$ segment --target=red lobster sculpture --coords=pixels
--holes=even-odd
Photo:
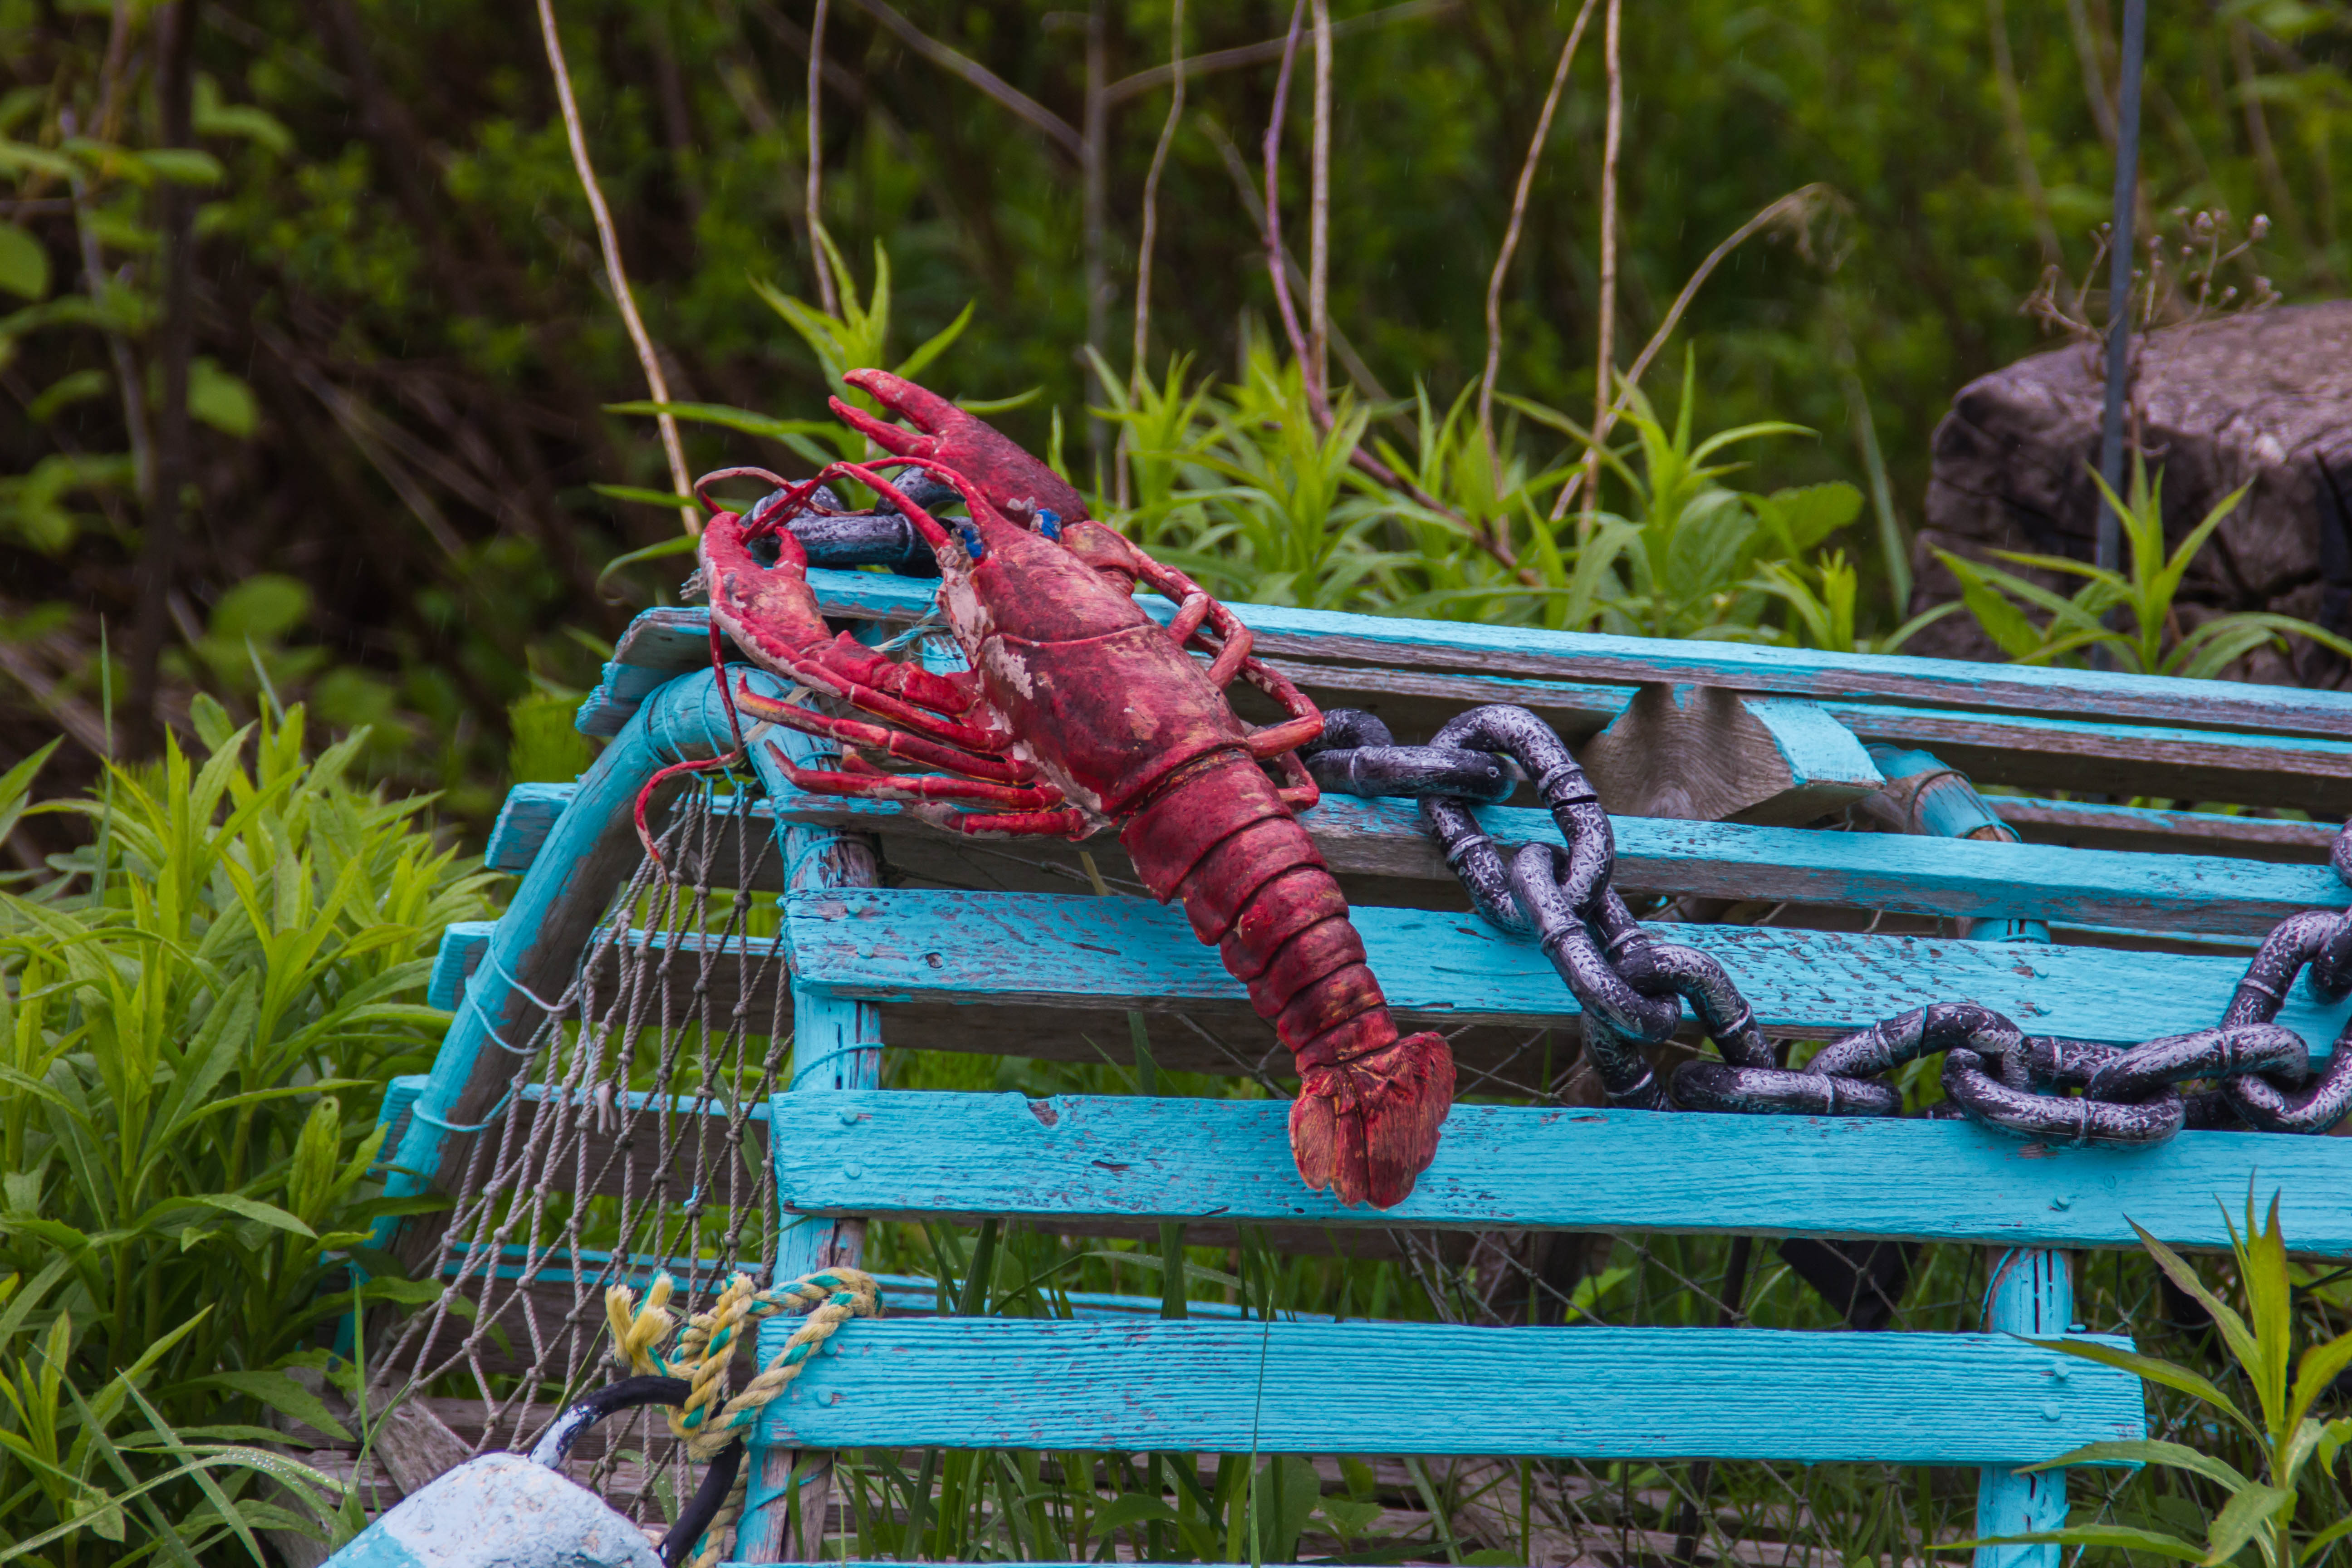
[[[1197,584],[1088,517],[1077,492],[994,428],[921,387],[878,370],[860,370],[845,378],[919,428],[909,432],[834,399],[834,412],[892,455],[880,468],[927,471],[962,494],[971,521],[945,527],[867,464],[838,463],[800,486],[763,475],[788,493],[749,519],[714,508],[698,552],[714,621],[755,663],[869,717],[826,714],[738,690],[733,700],[753,717],[843,742],[840,771],[786,768],[797,786],[814,793],[912,801],[924,819],[966,835],[1084,837],[1114,826],[1149,889],[1162,901],[1180,898],[1199,939],[1213,945],[1292,1053],[1303,1084],[1288,1122],[1300,1177],[1347,1203],[1398,1204],[1433,1156],[1455,1083],[1450,1048],[1434,1032],[1399,1037],[1339,887],[1295,816],[1319,797],[1295,749],[1320,735],[1322,715],[1287,679],[1251,655],[1251,633]],[[888,658],[826,628],[806,579],[807,552],[787,525],[813,514],[815,487],[836,476],[853,477],[890,500],[930,544],[941,572],[940,610],[971,668],[947,676]],[[1236,716],[1223,689],[1238,677],[1272,698],[1290,717],[1255,731]],[[1164,628],[1133,600],[1139,581],[1179,605]],[[860,752],[923,771],[888,773]],[[1213,655],[1206,668],[1184,650],[1195,646]]]

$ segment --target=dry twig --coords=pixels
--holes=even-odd
[[[1816,183],[1801,187],[1769,205],[1721,242],[1706,257],[1681,289],[1663,321],[1623,376],[1617,395],[1601,408],[1592,431],[1593,453],[1604,442],[1651,364],[1671,336],[1703,284],[1722,261],[1749,237],[1769,227],[1791,226],[1801,229],[1813,216],[1836,202],[1835,191],[1825,184]],[[1597,464],[1597,456],[1590,460],[1586,469],[1564,486],[1550,515],[1555,523],[1563,516]]]
[[[1328,401],[1329,160],[1331,120],[1331,54],[1332,34],[1328,0],[1311,0],[1314,38],[1314,93],[1311,133],[1307,349],[1306,366],[1316,398]]]
[[[1622,0],[1608,0],[1604,33],[1604,56],[1607,100],[1601,198],[1600,269],[1597,330],[1595,413],[1595,445],[1589,450],[1582,475],[1587,502],[1579,534],[1588,532],[1597,503],[1601,466],[1600,434],[1612,411],[1617,268],[1617,184],[1622,125],[1622,79],[1621,52]]]
[[[1292,301],[1285,268],[1279,197],[1279,147],[1286,113],[1288,93],[1308,0],[1297,0],[1286,41],[1268,122],[1262,144],[1266,264],[1287,342],[1303,372],[1307,361],[1307,346]],[[1310,373],[1307,373],[1307,392],[1319,421],[1328,421],[1328,403]]]
[[[666,405],[672,400],[656,352],[639,314],[626,275],[613,218],[593,166],[562,45],[551,0],[537,0],[545,48],[554,78],[572,158],[599,234],[608,280],[655,402]],[[666,412],[656,417],[675,490],[680,496],[689,493],[690,484],[677,424]],[[678,514],[688,536],[698,535],[700,518],[693,505],[681,505]]]
[[[2046,194],[2034,162],[2007,29],[2003,0],[1986,0],[1995,75],[2002,107],[2005,129],[2020,182],[2026,195],[2045,265],[2056,264],[2062,255]]]
[[[1184,0],[1173,0],[1171,26],[1172,97],[1147,175],[1142,201],[1131,362],[1131,383],[1139,386],[1144,377],[1148,345],[1150,288],[1157,231],[1157,201],[1160,179],[1183,113],[1186,89],[1183,47]]]
[[[824,35],[831,0],[815,0],[810,33],[807,76],[807,163],[805,191],[806,225],[820,306],[828,316],[838,312],[838,296],[822,239],[824,232],[821,214],[822,181],[822,115]]]
[[[1584,0],[1564,45],[1522,165],[1505,235],[1490,279],[1486,300],[1486,355],[1480,384],[1477,416],[1490,463],[1496,461],[1491,414],[1502,349],[1500,314],[1502,289],[1522,231],[1533,181],[1576,51],[1597,0]]]
[[[1462,0],[1406,0],[1402,3],[1330,25],[1333,39],[1395,23],[1449,15],[1461,7]],[[1279,59],[1288,39],[1276,37],[1252,44],[1208,53],[1184,61],[1183,74],[1194,79],[1210,74]],[[1111,106],[1170,84],[1177,74],[1173,63],[1146,68],[1113,82],[1105,89],[1104,97]]]
[[[1075,127],[971,58],[934,39],[883,0],[854,0],[855,4],[918,54],[986,93],[1042,132],[1075,163],[1084,163],[1084,138]]]

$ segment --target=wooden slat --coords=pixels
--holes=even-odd
[[[1510,1454],[1615,1458],[1706,1458],[1932,1464],[2026,1463],[2054,1457],[2082,1444],[2144,1436],[2144,1399],[2137,1379],[2009,1336],[1600,1327],[1486,1329],[1396,1323],[1087,1323],[973,1319],[851,1323],[763,1415],[758,1439],[768,1445],[833,1447],[875,1445],[1340,1453]],[[762,1360],[779,1352],[793,1325],[773,1321],[761,1329]]]
[[[395,1150],[388,1152],[386,1190],[394,1197],[460,1186],[478,1129],[486,1126],[512,1075],[507,1043],[527,1043],[546,1016],[537,998],[562,995],[614,892],[641,855],[631,820],[633,804],[666,811],[686,784],[675,776],[655,787],[659,769],[686,756],[710,756],[726,745],[730,722],[711,680],[675,682],[633,719],[624,737],[603,752],[583,779],[577,808],[562,814],[489,939],[484,968],[496,984],[469,984]],[[386,1221],[378,1226],[377,1240],[414,1266],[430,1250],[436,1226]],[[773,691],[775,683],[762,673],[757,683]]]
[[[2339,1197],[2352,1184],[2352,1139],[2192,1131],[2149,1150],[2051,1149],[1961,1121],[1732,1116],[1457,1104],[1444,1128],[1437,1155],[1406,1202],[1389,1211],[1345,1207],[1300,1185],[1290,1155],[1285,1104],[1276,1101],[881,1092],[844,1097],[820,1112],[776,1100],[780,1201],[795,1212],[1032,1217],[1048,1227],[1071,1219],[1200,1220],[1310,1226],[1718,1232],[2078,1247],[2137,1247],[2134,1222],[2177,1247],[2221,1251],[2231,1244],[2223,1210],[2242,1215],[2251,1183],[2260,1207],[2278,1198],[2284,1230],[2299,1255],[2352,1258],[2352,1215]]]
[[[1254,633],[1261,652],[1407,668],[1447,668],[1587,681],[1690,683],[1822,699],[1855,699],[2068,717],[2118,718],[2271,734],[2352,735],[2352,693],[2084,670],[1675,639],[1654,639],[1237,604],[1229,606]],[[809,576],[827,615],[912,619],[929,608],[933,584],[870,574],[816,571]],[[1164,621],[1174,608],[1146,597],[1145,606]]]
[[[1811,701],[1735,693],[1717,687],[1643,686],[1631,704],[1607,729],[1580,749],[1579,758],[1602,805],[1613,815],[1796,826],[1813,822],[1885,787],[1885,782],[1853,733]]]
[[[519,874],[527,870],[541,850],[562,811],[578,793],[578,784],[524,784],[512,785],[492,826],[483,861],[491,869]]]
[[[1834,833],[1660,818],[1615,817],[1619,885],[1630,892],[1800,902],[1964,918],[2037,918],[2087,926],[2257,935],[2305,908],[2347,908],[2352,894],[2323,864],[2291,865],[2205,855],[2164,855],[1870,833]],[[1330,795],[1302,819],[1328,862],[1340,874],[1453,883],[1454,879],[1409,802]],[[1000,868],[1014,858],[1066,861],[1061,887],[1084,887],[1074,849],[1050,840],[976,844],[921,825],[897,805],[793,793],[752,805],[748,818],[766,830],[776,820],[861,826],[888,834],[885,853],[898,859],[913,845],[935,846],[926,861],[952,852],[974,868]],[[1549,814],[1519,806],[1479,807],[1480,818],[1501,845],[1563,841]],[[556,804],[559,786],[522,786],[499,818],[506,845],[526,843],[529,820]],[[1124,853],[1107,837],[1086,846],[1101,868],[1127,879]],[[751,879],[764,891],[781,888],[782,857],[754,857],[762,872]],[[730,830],[714,852],[714,875],[740,864]],[[454,1005],[456,970],[436,975],[436,1005]],[[2006,821],[2014,806],[2004,796],[1989,798]],[[2124,820],[2193,816],[2142,812]]]
[[[1381,691],[1444,696],[1454,709],[1472,701],[1519,701],[1547,711],[1575,740],[1608,723],[1640,682],[1690,683],[1811,698],[1864,738],[1932,748],[1983,783],[2297,806],[2341,815],[2352,806],[2352,693],[1951,661],[1561,633],[1237,605],[1262,653],[1318,665],[1324,672],[1291,670],[1312,691],[1354,700]],[[709,659],[699,609],[652,611],[625,637],[581,721],[593,733],[613,732],[653,683]],[[812,579],[829,615],[911,619],[929,604],[929,585],[869,574],[814,572]]]
[[[2352,809],[2352,742],[2342,738],[2158,724],[1853,700],[1833,694],[1814,698],[1819,709],[1864,740],[1930,750],[1979,784],[2290,807],[2340,817]],[[1473,704],[1508,703],[1529,707],[1580,748],[1627,708],[1634,688],[1562,680],[1541,680],[1276,660],[1286,674],[1325,705],[1360,707],[1378,713],[1406,740],[1425,736],[1446,718]]]
[[[1994,813],[2030,842],[2164,854],[2222,855],[2273,861],[2326,864],[2340,824],[2190,811],[2174,811],[1995,795],[1984,797]]]
[[[727,1135],[728,1114],[723,1104],[688,1096],[667,1096],[671,1157],[667,1173],[661,1168],[663,1097],[631,1091],[609,1118],[594,1120],[580,1132],[581,1151],[543,1170],[534,1164],[532,1181],[544,1178],[552,1190],[572,1192],[581,1186],[596,1195],[619,1196],[625,1190],[642,1198],[653,1192],[656,1179],[681,1203],[698,1183],[715,1180],[712,1173],[739,1157],[758,1167],[767,1157],[769,1108],[763,1100],[749,1109],[744,1126],[745,1145],[739,1156]],[[416,1100],[427,1080],[423,1075],[411,1075],[391,1080],[379,1119],[392,1129],[384,1146],[387,1152],[399,1146]],[[541,1085],[526,1085],[521,1092],[529,1127],[541,1128],[553,1119],[551,1090]],[[504,1139],[503,1112],[485,1137]]]
[[[1213,950],[1195,942],[1181,912],[1133,900],[879,890],[790,895],[785,916],[795,971],[808,986],[872,1000],[1157,1010],[1240,1011],[1246,1001]],[[2031,1031],[2122,1043],[2205,1026],[2220,1017],[2244,967],[2236,958],[2117,952],[1767,928],[1683,925],[1654,929],[1717,957],[1741,986],[1766,1027],[1788,1034],[1850,1028],[1935,1001],[1969,999],[2004,1013]],[[1407,1018],[1547,1026],[1577,1014],[1574,998],[1537,948],[1463,914],[1360,907],[1351,914],[1392,1007]],[[2325,1007],[2297,986],[2280,1017],[2323,1057],[2352,1012],[2352,1001]]]

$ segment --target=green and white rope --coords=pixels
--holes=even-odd
[[[840,1267],[824,1270],[770,1289],[755,1289],[748,1275],[737,1273],[709,1310],[694,1315],[680,1331],[677,1316],[667,1308],[677,1285],[667,1270],[655,1275],[641,1306],[630,1288],[616,1284],[605,1294],[616,1359],[636,1373],[682,1378],[691,1386],[686,1404],[669,1413],[669,1426],[691,1459],[706,1464],[745,1436],[761,1411],[797,1378],[820,1346],[851,1319],[880,1316],[880,1289],[871,1275]],[[726,1396],[727,1372],[740,1339],[762,1320],[789,1313],[806,1314],[781,1351],[740,1392]],[[740,1515],[748,1484],[748,1468],[740,1471],[727,1500],[703,1537],[692,1568],[715,1568]]]

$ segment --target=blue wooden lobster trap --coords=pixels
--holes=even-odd
[[[2180,1248],[2226,1247],[2225,1213],[2273,1197],[2299,1254],[2352,1258],[2352,1142],[2192,1130],[2153,1148],[2062,1147],[1958,1120],[1671,1114],[1611,1108],[1570,1047],[1579,1006],[1536,944],[1473,916],[1409,802],[1331,795],[1305,820],[1337,873],[1392,1006],[1452,1036],[1463,1086],[1435,1163],[1398,1210],[1343,1209],[1295,1176],[1280,1100],[927,1092],[882,1089],[887,1047],[1092,1061],[1146,1014],[1159,1067],[1263,1079],[1284,1058],[1181,913],[1136,896],[1117,847],[964,843],[885,805],[795,792],[771,748],[813,745],[799,734],[753,735],[742,787],[670,773],[647,803],[662,859],[644,856],[632,810],[657,773],[732,749],[700,612],[656,609],[632,626],[579,722],[611,743],[578,785],[518,787],[489,849],[521,882],[504,919],[447,932],[435,992],[457,1017],[433,1070],[391,1096],[396,1182],[456,1199],[401,1238],[411,1267],[446,1288],[376,1353],[429,1392],[415,1408],[472,1447],[526,1447],[562,1396],[608,1378],[604,1290],[667,1271],[700,1305],[739,1269],[764,1283],[859,1263],[869,1220],[996,1220],[1077,1234],[1271,1237],[1276,1248],[1351,1248],[1452,1271],[1451,1321],[1257,1321],[1231,1305],[1075,1296],[1053,1317],[959,1316],[931,1279],[884,1278],[887,1315],[846,1328],[759,1417],[730,1562],[839,1560],[841,1450],[966,1449],[1376,1457],[1423,1478],[1444,1458],[1533,1486],[1504,1456],[1562,1460],[1545,1496],[1486,1507],[1511,1527],[1483,1541],[1537,1561],[1755,1560],[1689,1465],[1858,1463],[1974,1471],[1978,1534],[2047,1529],[2067,1517],[2067,1474],[2021,1468],[2149,1427],[2140,1384],[2034,1342],[2138,1323],[2080,1321],[2074,1284],[2097,1254],[2135,1247],[2134,1222]],[[1573,744],[1614,821],[1618,885],[1736,977],[1769,1037],[1818,1041],[1934,1002],[1971,999],[2046,1036],[2129,1044],[2219,1019],[2263,934],[2294,912],[2347,907],[2327,848],[2352,803],[2352,694],[1239,607],[1257,648],[1325,706],[1370,709],[1408,739],[1484,702],[1529,707]],[[1763,1238],[1832,1296],[1843,1327],[1783,1328],[1822,1313],[1794,1282],[1726,1289],[1712,1272],[1649,1324],[1596,1304],[1601,1255],[1696,1236]],[[657,1525],[690,1485],[651,1426],[579,1449],[572,1472]],[[907,578],[814,572],[826,615],[919,643],[929,588]],[[1899,1298],[1927,1244],[1955,1263],[1969,1331],[1914,1331]],[[2347,1014],[2297,987],[2278,1016],[2325,1061]],[[2296,808],[2317,822],[2083,803],[2082,795]],[[1543,811],[1480,807],[1497,841],[1559,839]],[[1979,1563],[2054,1566],[2055,1547],[1984,1548]],[[2095,1511],[2117,1474],[2083,1471],[2074,1501]],[[1685,1494],[1683,1509],[1629,1506],[1663,1476]]]

